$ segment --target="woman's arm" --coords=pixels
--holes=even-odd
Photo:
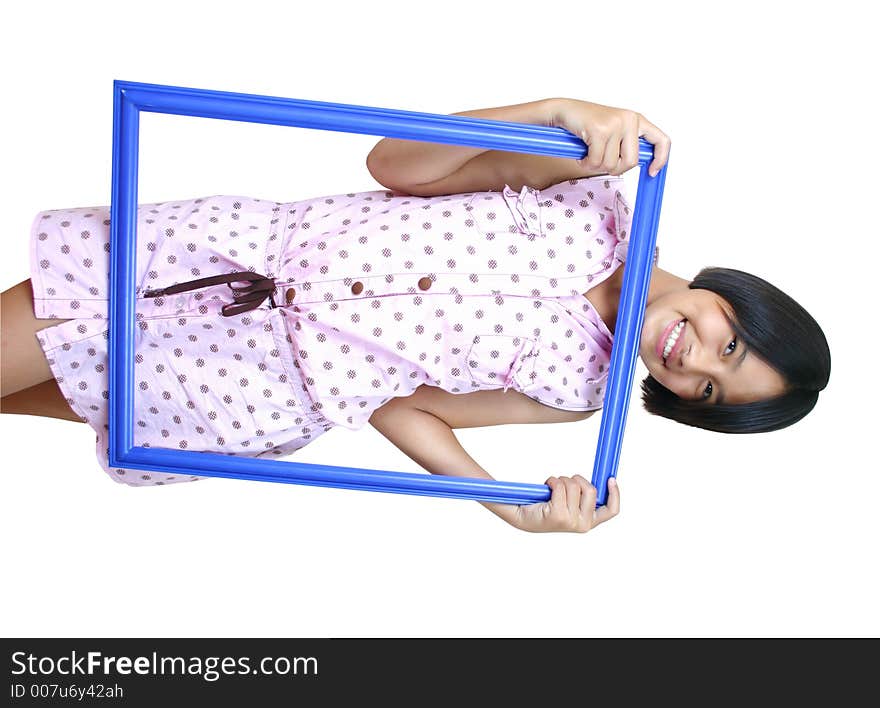
[[[560,127],[582,138],[589,148],[587,158],[579,160],[460,146],[385,138],[378,143],[368,155],[367,166],[373,177],[388,188],[423,196],[481,191],[500,191],[505,184],[519,191],[525,184],[540,189],[566,180],[605,174],[620,174],[638,164],[638,140],[641,135],[655,146],[655,156],[648,170],[653,176],[665,164],[669,150],[669,138],[641,115],[634,112],[573,99],[551,98],[524,104],[462,112],[455,115]]]
[[[425,469],[434,474],[486,479],[494,479],[461,446],[453,432],[451,423],[436,414],[445,410],[437,407],[431,396],[418,396],[418,391],[412,396],[393,399],[372,414],[370,423],[404,453]],[[552,488],[551,501],[522,506],[485,502],[481,504],[514,527],[533,532],[556,531],[585,532],[617,514],[619,510],[619,497],[616,487],[609,487],[608,505],[595,509],[597,490],[581,475],[570,477],[551,477],[546,482]],[[475,424],[489,425],[510,422],[527,422],[534,413],[528,404],[516,397],[511,397],[503,408],[496,408],[495,418],[486,417],[485,407],[473,415],[460,411],[456,415],[457,427],[471,427]],[[475,394],[461,394],[460,399]],[[491,391],[479,393],[502,393]],[[531,401],[536,406],[546,407]]]
[[[435,182],[456,172],[471,160],[485,154],[502,152],[481,148],[385,138],[378,142],[367,156],[367,168],[377,181],[390,188],[417,186]],[[537,101],[500,107],[457,112],[451,115],[548,126],[552,125],[554,99],[544,99]],[[480,164],[492,164],[492,160]]]

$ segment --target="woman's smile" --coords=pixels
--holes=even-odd
[[[684,340],[683,333],[686,326],[686,319],[679,319],[671,322],[664,330],[657,342],[655,350],[665,366],[671,356],[675,354],[680,350]]]

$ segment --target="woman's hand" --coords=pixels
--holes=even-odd
[[[600,174],[619,175],[639,164],[639,138],[643,137],[654,146],[654,157],[648,168],[649,175],[655,176],[667,162],[671,143],[670,138],[640,114],[635,112],[574,99],[552,99],[551,122],[552,127],[562,127],[583,140],[588,147],[587,156],[576,162],[588,171]]]
[[[606,505],[596,508],[597,490],[590,482],[579,474],[572,477],[551,477],[545,482],[551,489],[551,497],[549,501],[516,507],[516,514],[509,523],[522,530],[533,532],[547,532],[558,531],[583,533],[617,515],[620,508],[620,497],[616,479],[610,478],[608,484],[608,499]]]

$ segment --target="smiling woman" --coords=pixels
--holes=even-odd
[[[729,303],[716,293],[706,289],[693,289],[689,287],[654,298],[646,311],[647,322],[642,334],[642,357],[655,379],[680,398],[713,404],[746,403],[781,395],[787,387],[782,375],[756,356],[748,356],[749,348],[736,335],[735,315]]]
[[[369,423],[429,473],[492,479],[459,443],[453,429],[507,424],[577,422],[603,407],[633,218],[621,174],[637,165],[640,136],[655,146],[650,174],[664,168],[671,141],[639,113],[571,99],[546,100],[454,115],[561,127],[582,138],[590,150],[579,160],[385,138],[370,151],[366,167],[384,190],[349,192],[282,203],[249,197],[214,195],[137,206],[135,383],[138,403],[133,432],[134,445],[267,458],[292,454],[335,426],[356,430]],[[709,268],[692,281],[660,269],[655,257],[638,351],[650,374],[643,385],[647,410],[683,423],[722,432],[760,432],[788,426],[808,413],[828,379],[830,357],[823,333],[803,308],[761,279],[736,271]],[[108,295],[110,209],[101,206],[42,211],[34,217],[31,234],[31,278],[3,295],[2,412],[73,418],[95,429],[98,461],[113,480],[135,486],[178,483],[198,477],[110,468],[108,456]],[[484,504],[511,525],[527,531],[585,531],[618,514],[617,483],[609,483],[607,503],[596,509],[597,491],[584,477],[550,477],[551,500],[530,505]],[[255,291],[234,290],[236,305],[229,304],[229,289],[245,273],[255,273]]]
[[[773,285],[754,275],[730,269],[706,268],[692,281],[665,271],[654,264],[638,354],[650,373],[642,384],[644,407],[650,412],[695,427],[726,433],[766,432],[780,429],[799,421],[814,407],[830,376],[830,349],[821,328],[803,307]],[[584,140],[590,148],[584,159],[578,161],[385,139],[379,143],[367,159],[375,178],[385,185],[426,196],[476,189],[505,189],[509,184],[550,187],[565,179],[620,174],[634,166],[635,141],[642,135],[655,145],[655,162],[648,167],[653,175],[669,153],[669,138],[638,113],[567,99],[549,99],[543,102],[458,113],[470,117],[540,123],[563,127]],[[625,263],[625,248],[614,254],[617,271],[582,294],[613,336]],[[427,181],[415,184],[416,175]]]
[[[685,424],[726,433],[768,432],[786,427],[803,418],[816,404],[819,392],[826,387],[830,376],[830,352],[825,336],[816,321],[795,301],[773,285],[753,275],[732,269],[706,268],[687,286],[689,291],[658,298],[647,308],[640,353],[651,374],[642,383],[644,405],[648,411]],[[665,356],[672,335],[668,332],[684,322],[674,343]],[[656,333],[672,317],[672,323]]]

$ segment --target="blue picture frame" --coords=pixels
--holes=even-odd
[[[564,129],[463,117],[115,80],[113,85],[114,103],[111,211],[111,254],[109,300],[109,466],[184,475],[220,477],[522,504],[549,500],[551,491],[544,485],[322,465],[134,445],[134,356],[139,116],[141,111],[346,132],[580,159],[587,153],[585,143]],[[592,479],[599,492],[598,505],[605,502],[608,478],[617,474],[650,278],[667,167],[651,178],[645,169],[653,157],[653,147],[641,138],[639,151],[640,175]]]

